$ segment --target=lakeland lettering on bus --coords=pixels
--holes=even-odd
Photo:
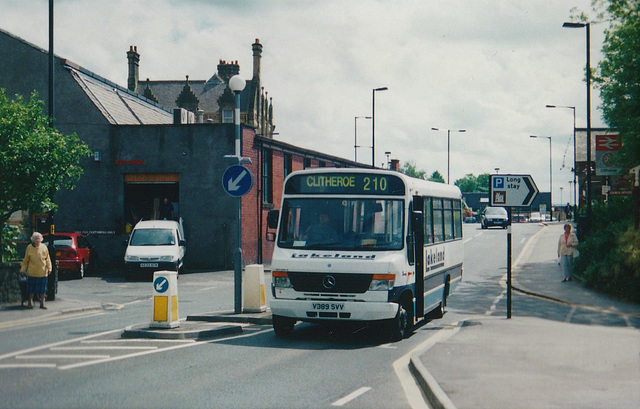
[[[445,256],[445,249],[443,248],[441,250],[430,248],[426,256],[426,262],[427,270],[431,270],[442,267],[444,266]]]
[[[293,253],[290,258],[296,258],[301,259],[299,258],[320,259],[350,259],[367,260],[371,260],[375,259],[376,255],[366,255],[344,254],[337,253],[333,254],[323,254],[313,253],[309,254],[299,253]]]

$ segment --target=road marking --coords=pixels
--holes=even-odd
[[[571,322],[572,317],[574,314],[577,308],[576,306],[572,306],[572,307],[566,317],[565,322]]]
[[[31,368],[54,368],[57,366],[54,364],[0,364],[0,369],[12,369]]]
[[[118,329],[85,336],[69,340],[65,340],[40,346],[30,348],[2,355],[0,355],[0,360],[17,356],[18,355],[24,355],[28,354],[32,352],[44,350],[50,348],[81,341],[88,339],[95,338],[101,336],[108,335],[114,333],[123,331],[123,329]]]
[[[65,365],[57,368],[61,370],[65,370],[88,366],[132,358],[162,352],[175,350],[199,345],[209,343],[224,342],[228,340],[237,339],[256,335],[266,331],[272,331],[272,328],[265,328],[264,330],[257,332],[246,334],[215,339],[216,340],[195,341],[197,342],[184,343],[164,348],[142,351],[124,355],[90,361],[82,362],[75,364]],[[122,331],[125,329],[119,329],[118,331]]]
[[[147,343],[151,342],[156,343],[193,343],[197,341],[194,339],[154,339],[142,338],[138,339],[132,338],[125,339],[117,339],[95,340],[84,340],[80,342],[83,344],[97,344],[120,343],[128,343],[143,342]]]
[[[27,360],[32,359],[97,359],[108,358],[110,355],[100,355],[78,354],[71,354],[67,355],[63,354],[43,354],[39,355],[19,355],[14,358],[19,359]]]
[[[486,316],[489,316],[493,314],[493,312],[495,312],[497,305],[502,299],[506,294],[506,292],[508,291],[504,290],[503,291],[500,295],[495,298],[492,304],[489,309],[485,313]]]
[[[460,329],[460,324],[457,322],[439,330],[432,336],[401,357],[393,363],[394,370],[404,390],[406,398],[412,409],[430,409],[431,407],[425,400],[421,387],[419,387],[415,378],[411,373],[409,366],[412,357],[421,355],[427,351],[437,343],[445,340],[457,333]],[[451,326],[456,327],[451,332]]]
[[[355,391],[336,401],[331,404],[331,406],[342,406],[351,401],[357,398],[372,389],[371,387],[361,387]]]
[[[156,346],[70,346],[68,347],[57,347],[49,348],[53,351],[63,351],[86,350],[154,350],[159,348]]]

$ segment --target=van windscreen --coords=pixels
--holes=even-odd
[[[130,245],[135,246],[158,246],[175,245],[175,238],[171,229],[135,229],[131,238]]]

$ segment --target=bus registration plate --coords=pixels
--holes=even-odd
[[[344,310],[344,303],[325,303],[319,302],[317,303],[312,303],[312,306],[314,310],[325,311],[340,311]]]
[[[158,267],[158,263],[141,263],[140,266],[142,268],[153,268]]]

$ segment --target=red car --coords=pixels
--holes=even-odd
[[[96,267],[97,255],[86,237],[79,233],[67,232],[54,233],[54,238],[53,247],[55,251],[55,258],[58,264],[58,268],[61,273],[63,271],[70,272],[80,279],[83,278],[87,269]],[[44,238],[43,242],[49,246],[49,241],[48,234],[43,234]]]

